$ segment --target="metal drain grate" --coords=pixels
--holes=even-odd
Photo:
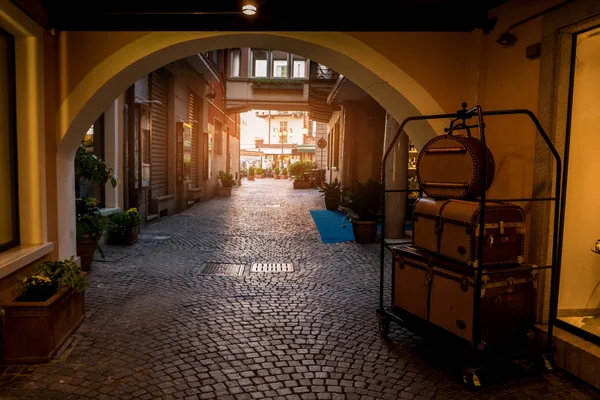
[[[293,263],[253,263],[251,267],[251,272],[293,272]]]
[[[209,275],[232,276],[239,276],[243,275],[245,266],[242,264],[227,263],[205,262],[197,271],[197,275]]]

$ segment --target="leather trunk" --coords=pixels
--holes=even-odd
[[[475,202],[456,200],[437,200],[429,198],[419,198],[414,206],[413,246],[426,250],[467,266],[477,268],[478,264],[478,244],[480,209],[480,202]],[[486,267],[497,266],[514,266],[523,264],[525,228],[525,216],[521,207],[509,204],[487,202],[485,210],[484,246],[481,264]]]
[[[479,323],[481,339],[477,346],[484,348],[489,345],[500,347],[510,347],[512,343],[523,343],[533,338],[535,319],[535,305],[537,282],[537,268],[531,265],[525,265],[517,270],[511,269],[494,269],[492,274],[482,276],[482,289],[479,296],[475,296],[475,290],[477,271],[459,264],[447,261],[413,247],[404,246],[393,249],[394,277],[393,308],[402,310],[427,321],[453,335],[469,342],[473,345],[473,327]],[[474,316],[474,301],[480,301],[480,316],[478,320]]]
[[[489,189],[495,175],[495,163],[494,158],[490,150],[486,147],[486,166],[485,189],[483,185],[483,151],[481,141],[475,137],[445,134],[431,139],[423,148],[418,157],[416,167],[419,186],[427,196],[440,199],[474,199],[482,194],[482,191]]]

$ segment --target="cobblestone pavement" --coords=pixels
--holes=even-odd
[[[57,359],[47,364],[32,366],[11,366],[0,376],[0,398],[112,399],[151,399],[156,398],[217,399],[422,399],[477,398],[484,399],[600,399],[599,393],[563,373],[525,374],[513,367],[491,375],[491,382],[477,392],[469,391],[460,382],[460,370],[418,337],[396,326],[387,341],[379,336],[375,316],[378,294],[378,245],[322,244],[308,210],[323,207],[323,201],[315,190],[292,190],[290,182],[268,179],[245,183],[228,198],[214,198],[144,229],[137,244],[127,247],[107,247],[105,260],[94,263],[86,298],[87,318]],[[244,276],[218,276],[197,274],[203,262],[245,263]],[[251,262],[293,262],[294,273],[249,273]]]

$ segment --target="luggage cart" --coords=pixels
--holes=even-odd
[[[506,348],[491,350],[481,346],[480,303],[477,298],[482,293],[482,276],[494,274],[493,268],[484,269],[482,258],[484,247],[484,229],[480,229],[477,239],[478,255],[477,263],[474,269],[476,273],[473,307],[473,341],[467,344],[465,339],[459,338],[428,321],[417,318],[404,310],[384,305],[385,277],[385,250],[395,245],[393,242],[386,242],[382,234],[380,253],[380,283],[379,306],[377,310],[377,317],[380,334],[384,337],[390,333],[390,321],[424,336],[442,334],[464,345],[463,356],[466,366],[462,376],[465,383],[474,387],[481,386],[477,373],[478,370],[502,361],[529,360],[534,366],[540,366],[546,370],[552,370],[550,358],[555,351],[553,343],[553,331],[558,301],[558,288],[560,268],[560,215],[561,211],[559,198],[561,191],[562,164],[560,156],[536,117],[529,109],[519,109],[484,111],[480,105],[467,109],[467,103],[462,103],[462,109],[453,114],[428,115],[408,117],[402,123],[383,156],[382,163],[382,233],[385,233],[385,194],[393,192],[407,192],[411,190],[387,190],[385,186],[386,178],[386,162],[403,130],[408,123],[414,121],[450,119],[450,126],[445,129],[446,133],[474,128],[479,128],[482,151],[482,193],[479,199],[480,205],[479,226],[484,226],[486,201],[503,202],[554,202],[553,236],[550,265],[535,267],[539,270],[551,270],[549,313],[546,339],[529,340],[526,345],[514,347],[508,343]],[[550,197],[538,198],[486,199],[486,172],[487,164],[486,139],[484,117],[505,116],[509,115],[525,115],[532,121],[554,159],[556,168],[554,190]],[[467,124],[471,119],[477,119],[472,125]],[[394,282],[392,282],[392,300],[394,293]]]

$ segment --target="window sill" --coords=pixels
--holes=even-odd
[[[39,245],[22,245],[4,252],[0,253],[0,279],[5,277],[34,262],[52,252],[54,248],[54,244],[51,242]]]
[[[109,216],[113,214],[120,213],[118,212],[124,211],[120,208],[101,208],[100,211],[101,215],[105,216]]]

